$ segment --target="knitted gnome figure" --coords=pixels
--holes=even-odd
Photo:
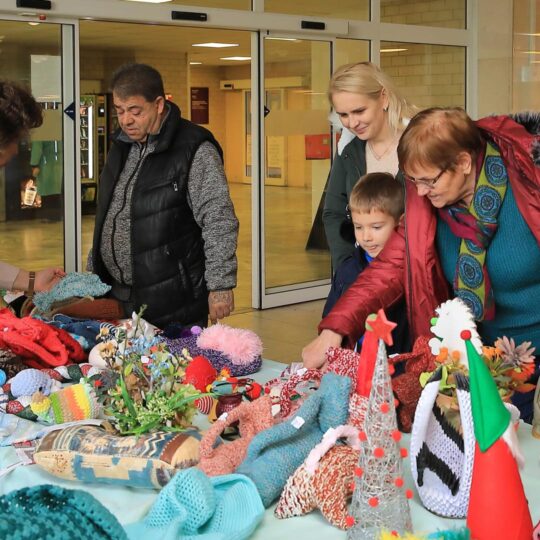
[[[406,454],[399,446],[401,435],[397,428],[397,420],[384,340],[388,344],[392,344],[391,331],[395,324],[388,321],[383,311],[380,309],[375,319],[368,318],[363,347],[372,347],[373,342],[378,342],[378,346],[372,380],[371,389],[364,427],[364,431],[360,433],[360,439],[364,442],[363,447],[355,473],[356,483],[348,522],[350,527],[347,533],[347,540],[378,539],[383,529],[400,534],[413,531],[407,498],[412,497],[412,491],[403,489],[404,484],[401,459]],[[362,382],[357,380],[357,388]],[[362,384],[369,384],[366,379]],[[366,372],[372,371],[367,367]]]
[[[467,525],[471,532],[471,537],[477,540],[503,539],[508,540],[531,540],[533,533],[533,526],[518,467],[523,461],[509,411],[503,404],[495,383],[487,367],[471,341],[471,333],[464,329],[462,336],[466,343],[469,365],[471,402],[476,443],[471,490],[467,519]]]

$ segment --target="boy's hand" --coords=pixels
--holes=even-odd
[[[339,334],[331,330],[325,329],[321,333],[316,339],[303,348],[302,353],[302,357],[304,366],[309,369],[314,368],[319,368],[324,365],[326,352],[330,347],[340,347],[342,342],[343,337]]]

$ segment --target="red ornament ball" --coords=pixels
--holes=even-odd
[[[388,413],[390,409],[390,408],[388,404],[389,403],[383,402],[380,407],[381,412],[384,414]]]
[[[464,340],[470,340],[472,336],[471,331],[469,330],[463,330],[460,335],[460,337]]]
[[[372,497],[368,500],[368,504],[372,507],[377,507],[379,503],[379,501],[377,497]]]
[[[411,489],[407,489],[405,493],[405,494],[407,498],[408,499],[412,499],[413,497],[413,491]]]
[[[360,431],[358,435],[359,440],[364,442],[367,441],[367,433],[366,435],[365,431]]]
[[[356,487],[355,482],[351,482],[348,487],[348,488],[350,492],[354,492],[355,488]]]
[[[360,467],[355,467],[354,471],[354,475],[358,477],[361,477],[363,474],[363,469]]]
[[[402,447],[401,449],[400,447],[400,453],[402,458],[406,458],[408,456],[408,452],[407,449]]]
[[[401,432],[398,430],[393,430],[391,435],[393,440],[396,442],[398,442],[401,440],[402,436]]]
[[[378,447],[374,449],[373,454],[376,458],[380,458],[384,457],[385,453],[383,448]]]
[[[399,488],[403,487],[404,483],[404,481],[402,477],[397,477],[394,481],[395,486]]]
[[[347,527],[351,527],[355,524],[355,520],[353,516],[348,515],[347,517],[346,515],[346,523]]]

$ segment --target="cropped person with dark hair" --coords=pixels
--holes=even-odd
[[[238,226],[223,167],[221,147],[208,130],[182,118],[179,108],[165,98],[163,81],[158,71],[146,64],[127,64],[119,68],[112,76],[111,90],[120,128],[115,135],[100,180],[93,243],[88,259],[88,269],[98,274],[102,281],[112,286],[111,296],[122,304],[126,315],[146,304],[145,319],[159,327],[175,321],[185,325],[207,325],[209,319],[215,321],[229,315],[234,308],[233,289],[236,285],[237,265],[236,253]]]
[[[4,167],[18,152],[19,143],[28,136],[31,129],[38,127],[42,124],[43,118],[42,108],[28,91],[18,84],[13,82],[0,80],[0,167]],[[34,290],[39,291],[46,290],[52,287],[64,274],[62,268],[48,268],[37,272],[24,270],[0,261],[0,288],[12,290],[24,290],[31,296]]]

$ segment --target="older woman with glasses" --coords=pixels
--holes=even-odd
[[[453,296],[462,298],[471,308],[484,342],[491,343],[502,334],[519,342],[530,341],[540,352],[540,188],[540,122],[537,116],[493,116],[474,122],[459,108],[433,108],[421,112],[412,119],[402,136],[397,149],[400,167],[406,177],[406,209],[404,223],[388,242],[380,255],[349,289],[319,326],[320,336],[303,350],[304,365],[322,365],[327,347],[355,343],[362,333],[366,316],[382,307],[388,307],[405,296],[412,338],[430,334],[430,320],[437,305]]]

